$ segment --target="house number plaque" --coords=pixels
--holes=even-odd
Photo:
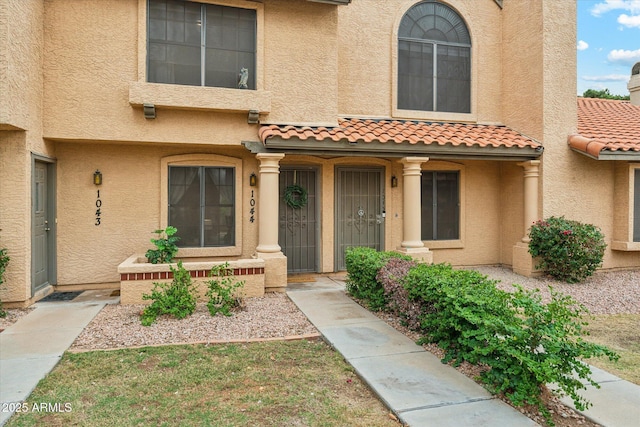
[[[249,220],[252,224],[255,220],[255,205],[254,190],[251,190],[251,196],[249,204],[250,206],[250,218]]]
[[[99,226],[101,223],[101,210],[102,202],[100,198],[100,190],[97,190],[97,197],[95,205],[96,206],[95,217],[95,226]]]

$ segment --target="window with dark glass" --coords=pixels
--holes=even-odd
[[[640,169],[635,169],[634,174],[634,217],[633,221],[634,226],[633,233],[633,242],[640,242]]]
[[[421,208],[422,220],[421,222],[422,240],[456,240],[460,238],[459,231],[459,172],[455,171],[451,172],[431,171],[423,171],[421,178]]]
[[[210,247],[231,246],[235,245],[235,189],[234,168],[226,167],[196,167],[170,166],[169,171],[169,195],[168,224],[177,228],[180,239],[177,246],[184,247]]]
[[[234,88],[255,89],[256,59],[256,10],[176,0],[148,0],[148,82],[189,85]]]
[[[436,1],[423,1],[413,6],[402,18],[398,34],[398,60],[397,105],[399,109],[445,112],[470,113],[471,63],[471,41],[468,29],[461,17],[450,7]]]

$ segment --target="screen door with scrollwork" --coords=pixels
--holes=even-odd
[[[345,255],[345,250],[350,247],[364,246],[379,250],[383,249],[384,225],[384,201],[383,170],[368,168],[337,168],[336,174],[336,271],[346,270]]]
[[[302,167],[293,169],[282,166],[279,177],[279,244],[287,258],[287,273],[301,273],[318,272],[319,258],[320,251],[317,246],[319,241],[318,202],[316,191],[317,174],[315,169]],[[295,191],[291,197],[297,198],[293,208],[286,203],[284,195],[287,188],[293,189],[295,185],[306,191],[306,203],[299,203],[300,191]]]

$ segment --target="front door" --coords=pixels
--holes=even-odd
[[[317,178],[316,170],[311,168],[292,168],[281,167],[279,178],[279,231],[278,240],[283,252],[287,258],[287,273],[298,273],[319,272],[319,251],[317,245],[319,241],[318,210],[316,186]],[[289,205],[285,202],[289,200]]]
[[[51,166],[45,162],[34,161],[34,169],[32,197],[32,295],[38,290],[50,284],[51,280],[51,267],[54,256],[49,252],[52,245],[50,239],[54,238],[50,234],[52,228],[50,191],[51,185],[49,174],[48,172]]]
[[[345,257],[345,250],[350,247],[362,246],[382,250],[384,233],[384,199],[383,170],[378,168],[337,168],[336,176],[336,271],[346,270]]]

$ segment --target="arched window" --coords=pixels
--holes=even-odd
[[[418,3],[409,9],[401,20],[398,33],[398,93],[397,105],[398,109],[443,112],[470,113],[471,39],[466,25],[458,13],[448,6],[437,1],[430,0]]]

